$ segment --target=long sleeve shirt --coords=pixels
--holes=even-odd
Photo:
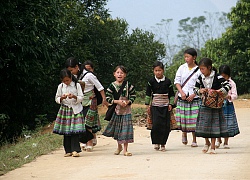
[[[83,108],[81,103],[83,100],[83,94],[82,89],[79,83],[76,83],[76,85],[73,81],[68,85],[67,85],[63,83],[59,84],[57,90],[55,98],[56,103],[61,104],[63,104],[73,109],[74,114],[77,114],[81,112]],[[71,99],[67,97],[67,98],[62,100],[62,103],[60,100],[61,96],[65,94],[69,94],[70,93],[78,97],[76,98],[78,99],[71,98]]]
[[[238,98],[237,90],[236,85],[236,84],[231,78],[231,76],[228,80],[228,81],[231,86],[231,90],[229,90],[228,95],[229,96],[231,96],[231,99],[228,99],[229,102],[232,102]]]
[[[176,73],[175,80],[174,79],[174,84],[180,84],[182,86],[182,85],[186,80],[195,70],[198,66],[193,67],[190,71],[186,62],[185,64],[182,64],[178,69]],[[191,78],[190,78],[182,89],[184,93],[188,96],[189,95],[194,94],[194,92],[193,90],[195,86],[196,81],[201,74],[200,70],[199,70],[193,74]],[[180,93],[179,92],[178,96],[181,97]],[[195,98],[199,97],[196,94]]]

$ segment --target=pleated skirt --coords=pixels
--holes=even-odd
[[[227,122],[228,137],[233,137],[240,133],[238,124],[236,115],[235,110],[233,103],[228,103],[230,104],[226,104],[223,106],[223,110],[225,118]]]
[[[73,109],[68,107],[69,106],[61,105],[56,118],[53,130],[53,134],[54,133],[62,135],[81,134],[85,132],[86,131],[85,126],[84,117],[82,113],[83,112],[76,114],[73,113]]]
[[[178,99],[177,104],[176,111],[176,115],[177,129],[181,130],[183,132],[195,132],[196,127],[196,123],[199,111],[199,102],[201,102],[197,99],[196,101],[196,99],[191,102],[185,101]]]
[[[206,107],[204,106],[200,106],[196,124],[196,129],[195,133],[197,137],[211,138],[228,137],[227,123],[225,118],[224,115],[222,108],[217,109],[213,108]]]
[[[106,128],[103,133],[103,135],[108,137],[112,137],[116,140],[117,140],[119,144],[128,143],[133,143],[134,141],[134,134],[132,120],[132,115],[130,114],[122,115],[118,115],[115,113],[114,113]]]

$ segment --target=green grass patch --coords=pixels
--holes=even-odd
[[[35,133],[37,134],[32,134],[30,138],[26,138],[19,140],[19,142],[14,144],[10,144],[2,146],[0,150],[0,175],[2,175],[10,171],[20,167],[23,165],[32,161],[37,157],[46,154],[50,153],[50,152],[59,148],[62,146],[62,142],[63,136],[58,135],[50,133],[45,134]]]

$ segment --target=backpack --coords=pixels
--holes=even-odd
[[[102,98],[101,94],[95,86],[94,87],[94,92],[97,99],[97,105],[103,104],[102,103]],[[93,75],[93,73],[89,71],[87,72],[81,77],[82,80],[87,73],[92,73]]]

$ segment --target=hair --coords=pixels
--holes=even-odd
[[[184,52],[184,54],[188,54],[194,57],[195,55],[197,58],[197,51],[193,48],[188,48],[190,49],[186,49]],[[195,64],[197,65],[198,64],[195,58]]]
[[[84,68],[87,64],[88,65],[93,69],[94,69],[94,63],[93,65],[92,61],[88,60],[84,62]]]
[[[217,69],[212,66],[212,60],[208,58],[204,57],[206,58],[202,58],[199,63],[198,66],[204,66],[208,68],[211,67],[210,71],[211,69],[211,71],[214,70],[215,72],[216,73],[217,73]]]
[[[229,66],[227,65],[221,65],[219,68],[219,74],[225,74],[229,76],[230,78],[231,76],[231,70]]]
[[[60,77],[62,81],[65,77],[70,77],[68,78],[72,79],[73,82],[75,82],[75,85],[78,81],[77,78],[73,75],[71,73],[68,69],[64,68],[66,69],[62,69],[60,73]]]
[[[77,78],[80,76],[83,71],[83,69],[85,69],[84,65],[82,65],[75,57],[71,57],[67,59],[65,63],[65,68],[72,67],[70,68],[75,68],[78,64],[79,70],[77,76]]]
[[[120,68],[123,72],[123,73],[127,74],[128,72],[126,68],[122,65],[118,65],[118,67],[117,65],[113,72],[115,72]]]
[[[159,61],[155,61],[152,67],[153,67],[153,69],[156,67],[160,67],[163,71],[164,69],[164,67],[163,63]]]

